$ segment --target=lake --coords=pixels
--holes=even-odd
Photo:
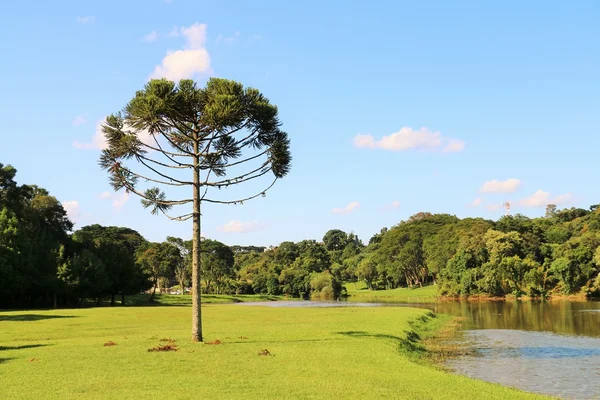
[[[464,301],[418,304],[407,304],[301,301],[285,301],[262,303],[239,303],[245,305],[256,305],[278,307],[351,307],[382,306],[409,306],[426,308],[436,312],[465,318],[464,333],[459,340],[462,345],[472,350],[470,354],[449,360],[446,365],[457,373],[483,380],[534,392],[570,399],[600,399],[600,301],[502,301],[472,302]]]

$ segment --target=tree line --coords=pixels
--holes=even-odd
[[[202,238],[202,293],[280,295],[308,299],[337,299],[345,295],[344,282],[363,280],[373,290],[420,286],[435,283],[442,296],[506,295],[543,297],[558,294],[600,295],[600,209],[596,204],[588,209],[574,208],[560,210],[550,204],[542,218],[529,218],[523,215],[505,216],[496,221],[479,218],[460,218],[446,214],[418,213],[390,228],[384,228],[365,244],[354,234],[335,229],[328,231],[321,240],[285,241],[274,247],[227,245],[218,241]],[[155,293],[173,290],[181,294],[187,293],[191,285],[192,263],[192,241],[171,237],[160,243],[149,242],[139,233],[127,227],[86,226],[71,233],[73,226],[60,202],[46,190],[34,185],[17,185],[15,167],[0,165],[0,308],[41,306],[80,306],[86,301],[110,300],[111,304],[123,303],[126,295],[149,292],[151,302]]]

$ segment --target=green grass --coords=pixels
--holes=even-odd
[[[349,294],[348,301],[363,302],[381,302],[398,303],[415,302],[413,303],[435,302],[437,294],[437,286],[433,285],[415,288],[400,288],[388,290],[369,290],[364,282],[352,282],[344,284]]]
[[[203,306],[206,341],[222,340],[223,345],[208,345],[190,342],[190,307],[128,307],[75,309],[48,311],[16,311],[0,313],[0,399],[129,399],[152,398],[185,399],[292,399],[372,398],[393,399],[533,399],[542,397],[444,372],[415,360],[416,335],[423,337],[449,319],[445,316],[431,317],[429,311],[402,307],[288,308],[230,305]],[[147,352],[149,348],[162,344],[158,338],[174,338],[181,349],[176,352]],[[258,356],[261,349],[268,349],[272,356]],[[116,346],[104,347],[106,341],[115,341]]]

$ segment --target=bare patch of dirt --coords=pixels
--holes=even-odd
[[[117,345],[116,343],[112,341],[107,341],[109,342],[104,343],[104,347],[112,346],[116,346]]]
[[[222,342],[221,341],[217,339],[218,340],[216,340],[212,342],[206,342],[203,344],[212,345],[220,345],[224,343]]]
[[[269,350],[265,349],[261,350],[258,354],[260,356],[272,356],[272,355]]]
[[[28,360],[30,361],[28,362],[35,362],[40,360],[37,358],[32,358]]]
[[[168,344],[164,345],[160,345],[147,350],[149,351],[147,352],[164,352],[173,351],[177,351],[180,349],[174,344]]]
[[[169,338],[163,338],[158,341],[162,342],[174,343],[177,341],[173,339],[172,340],[169,336]]]

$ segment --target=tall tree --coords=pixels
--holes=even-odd
[[[193,309],[192,314],[192,341],[202,341],[200,278],[201,248],[201,203],[236,204],[264,195],[281,178],[289,172],[291,161],[288,136],[280,128],[277,108],[256,89],[243,87],[240,83],[223,79],[211,78],[205,88],[200,88],[191,80],[181,80],[178,84],[164,79],[151,81],[127,104],[122,112],[108,117],[103,129],[108,146],[101,154],[100,166],[109,172],[111,184],[116,191],[123,189],[140,196],[144,207],[151,208],[153,214],[163,213],[173,220],[193,219],[192,278]],[[274,179],[248,196],[236,195],[234,199],[221,197],[207,197],[209,189],[224,189],[254,180],[273,173]],[[162,187],[190,187],[192,196],[181,199],[168,198]],[[167,215],[171,207],[192,204],[192,211],[179,216]],[[140,188],[140,181],[150,182],[160,186]],[[133,171],[132,161],[143,169],[143,173]],[[170,194],[177,196],[178,190],[174,189]],[[192,177],[185,175],[190,169]]]

